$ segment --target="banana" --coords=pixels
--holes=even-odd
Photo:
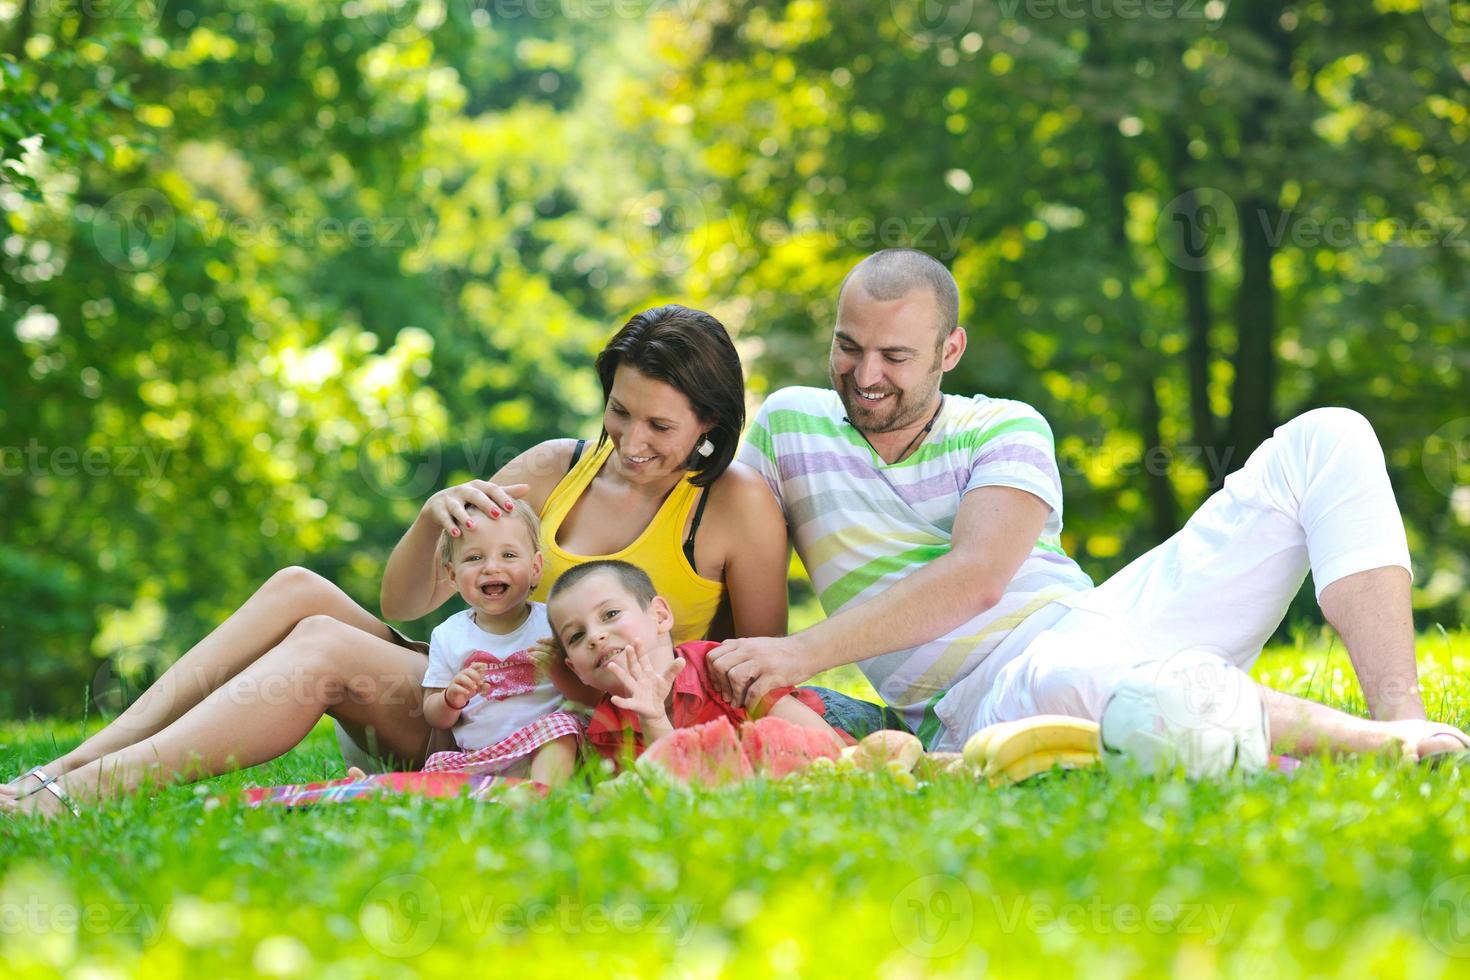
[[[971,736],[964,745],[963,756],[967,763],[979,769],[984,769],[987,760],[989,744],[999,738],[1007,729],[1018,723],[1012,722],[1002,722],[985,727]]]
[[[1100,760],[1096,751],[1043,751],[1019,758],[1003,769],[993,771],[988,775],[991,786],[1019,782],[1050,770],[1055,767],[1065,769],[1087,768],[1098,764]]]
[[[1099,726],[1095,722],[1062,715],[1040,715],[1012,723],[985,742],[985,770],[987,774],[1001,772],[1022,759],[1040,753],[1080,752],[1089,753],[1095,757],[1099,754]]]

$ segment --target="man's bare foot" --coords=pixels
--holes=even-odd
[[[1388,747],[1396,749],[1406,761],[1417,762],[1436,756],[1470,751],[1470,736],[1455,727],[1441,723],[1419,720],[1401,720],[1382,723],[1389,737]]]

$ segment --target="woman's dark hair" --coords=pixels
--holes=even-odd
[[[674,304],[648,309],[633,316],[606,345],[595,361],[606,403],[612,389],[616,370],[624,364],[653,379],[669,384],[688,398],[701,422],[712,426],[708,434],[714,448],[709,456],[692,455],[689,468],[696,474],[689,483],[702,487],[712,484],[732,462],[745,421],[745,395],[743,373],[739,356],[724,326],[711,314]],[[605,428],[598,446],[608,438]]]

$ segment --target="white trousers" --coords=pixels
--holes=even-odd
[[[955,752],[970,734],[990,724],[1049,712],[1098,720],[1119,677],[1134,667],[1160,661],[1187,650],[1216,653],[1224,671],[1248,670],[1282,619],[1310,567],[1317,597],[1330,583],[1360,571],[1389,566],[1410,567],[1407,540],[1376,435],[1365,417],[1348,409],[1326,408],[1308,412],[1279,427],[1173,537],[1141,556],[1100,586],[1068,597],[1034,614],[935,706],[944,730],[935,748]]]

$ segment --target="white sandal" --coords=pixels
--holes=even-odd
[[[76,817],[80,817],[81,809],[61,787],[58,783],[60,776],[48,776],[39,765],[25,773],[21,778],[37,778],[41,783],[37,786],[28,788],[14,797],[18,802],[43,791],[48,791],[68,810]]]

